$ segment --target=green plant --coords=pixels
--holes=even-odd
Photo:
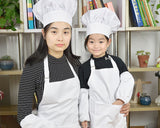
[[[2,56],[0,60],[12,60],[10,56],[6,55],[4,56]]]
[[[139,61],[141,64],[139,65],[145,64],[143,63],[148,64],[149,55],[152,53],[148,52],[147,52],[143,50],[140,50],[136,52],[136,54],[138,57]],[[142,67],[141,65],[140,67]]]
[[[136,52],[136,55],[150,55],[152,53],[149,52],[145,52],[144,50],[140,50]]]
[[[16,31],[15,25],[17,25],[21,23],[19,9],[19,0],[0,0],[0,26],[1,28],[10,29],[14,31]]]

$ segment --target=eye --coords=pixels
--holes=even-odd
[[[89,41],[90,44],[91,42],[91,44],[95,42],[93,41]]]
[[[101,43],[105,43],[102,41],[98,42]]]
[[[51,31],[51,33],[56,34],[58,32],[54,31]]]
[[[64,34],[69,34],[69,32],[67,31],[65,31]]]

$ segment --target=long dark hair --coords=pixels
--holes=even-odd
[[[86,45],[87,47],[87,41],[88,43],[89,37],[91,35],[88,35],[85,39],[84,45],[85,49],[86,50],[87,50]],[[108,37],[104,35],[107,40],[108,42],[109,40],[109,38]]]
[[[32,65],[39,62],[43,61],[44,59],[48,54],[48,47],[46,41],[41,33],[41,37],[38,48],[36,50],[30,57],[28,57],[25,63],[25,65],[27,64]],[[71,45],[71,40],[70,43],[67,49],[63,51],[65,52],[64,53],[67,58],[72,65],[76,65],[79,66],[80,64],[79,57],[80,59],[80,57],[73,54],[72,52]],[[45,28],[44,26],[44,30],[45,36],[49,28],[52,23],[48,24]]]

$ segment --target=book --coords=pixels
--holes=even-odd
[[[148,1],[149,6],[150,5],[154,18],[155,21],[157,26],[160,26],[160,1],[158,0],[152,0]]]
[[[113,11],[114,13],[115,11],[115,10],[113,6],[113,3],[111,2],[106,3],[104,4],[105,6],[106,7]]]
[[[103,0],[100,0],[102,7],[105,7]]]
[[[43,28],[43,24],[33,15],[35,28],[39,29]],[[35,4],[40,0],[33,0],[33,4]]]
[[[34,25],[33,14],[32,9],[33,5],[32,4],[32,0],[27,0],[27,11],[28,25],[29,30],[30,29],[34,29]]]
[[[149,11],[151,15],[151,17],[153,24],[154,27],[157,26],[152,12],[151,9],[150,5],[148,3],[147,1],[147,3],[149,10]]]
[[[102,0],[96,0],[97,2],[97,6],[98,8],[102,8],[103,7],[101,1]]]
[[[86,0],[87,6],[87,11],[91,9],[90,8],[89,1],[91,0]]]
[[[108,8],[108,7],[107,3],[104,3],[104,6]]]
[[[82,0],[82,15],[87,12],[87,0]]]
[[[149,8],[147,0],[141,0],[143,1],[146,12],[150,26],[154,27],[155,25],[153,19],[151,15],[151,11],[150,13]]]
[[[95,9],[99,8],[97,6],[97,1],[96,0],[92,0],[93,4],[93,8]]]
[[[148,27],[149,25],[150,27],[150,25],[147,15],[146,10],[144,4],[142,0],[140,0],[140,2],[144,16]]]
[[[36,26],[36,19],[34,14],[32,12],[33,16],[33,21],[34,29],[38,28]],[[36,4],[35,3],[35,2],[36,1],[32,0],[32,5]]]
[[[89,10],[93,10],[93,4],[92,0],[89,0]]]
[[[141,0],[137,0],[138,5],[142,19],[144,28],[145,27],[148,26],[147,23],[146,19],[144,15],[144,13],[142,9],[142,7],[140,1]]]
[[[130,8],[129,6],[130,12],[130,16],[132,25],[135,27],[142,27],[143,25],[142,17],[141,17],[139,9],[138,4],[136,0],[129,0],[130,4],[129,3]]]

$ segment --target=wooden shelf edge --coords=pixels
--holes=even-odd
[[[6,34],[11,33],[22,33],[23,31],[23,29],[18,29],[15,31],[14,31],[7,29],[0,29],[0,33],[8,33]]]
[[[159,25],[158,27],[126,27],[126,31],[159,31],[160,29]]]
[[[22,74],[22,70],[9,70],[5,71],[0,71],[0,75],[21,75]]]
[[[160,71],[160,68],[154,67],[148,67],[144,68],[136,67],[130,67],[128,68],[129,72],[142,72],[155,71]]]
[[[41,33],[42,31],[42,29],[25,29],[23,33]]]
[[[10,106],[0,106],[0,115],[17,115],[17,105],[12,105]]]
[[[76,28],[78,27],[73,27],[73,29],[75,29],[79,32],[86,32],[87,30],[87,28],[86,27]],[[117,30],[120,31],[125,31],[125,28],[123,27],[121,27]]]
[[[138,104],[134,103],[136,104],[132,103],[131,102],[130,111],[130,112],[141,111],[159,111],[160,110],[160,106],[158,106],[154,103],[152,103],[149,105],[142,105]]]

